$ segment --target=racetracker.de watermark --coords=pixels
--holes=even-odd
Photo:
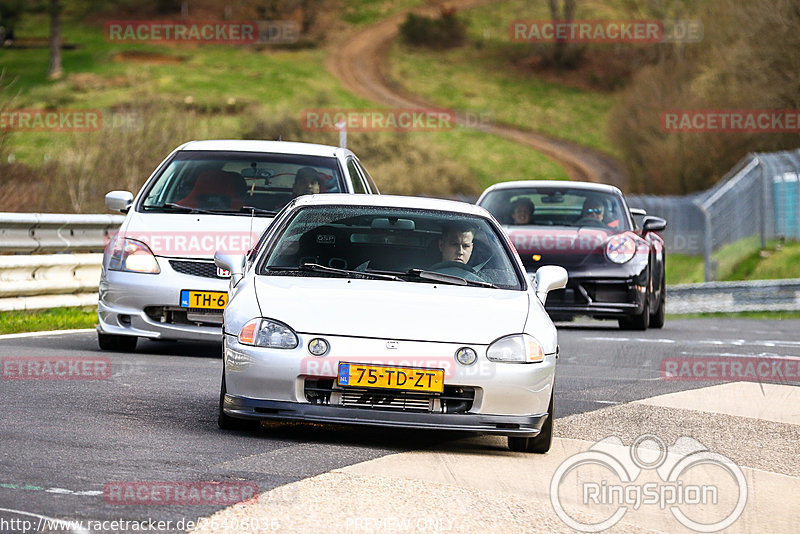
[[[690,437],[679,437],[670,448],[657,436],[647,434],[637,437],[628,448],[616,435],[603,439],[585,451],[567,458],[556,470],[551,480],[550,493],[551,504],[558,517],[571,528],[580,532],[599,532],[612,528],[628,513],[634,514],[641,510],[665,516],[664,531],[674,530],[678,524],[698,532],[715,532],[728,528],[739,519],[747,503],[748,493],[747,482],[741,468],[727,457],[711,451],[700,442]],[[669,514],[676,523],[670,528]]]
[[[157,506],[166,505],[204,505],[227,506],[242,502],[249,501],[257,497],[258,493],[258,486],[255,482],[235,481],[218,482],[214,481],[184,482],[152,481],[123,481],[106,483],[103,492],[103,499],[107,504],[118,505],[153,505]]]
[[[578,43],[653,43],[676,42],[695,43],[703,40],[704,28],[702,22],[697,20],[607,20],[586,19],[569,21],[537,20],[513,20],[509,26],[509,37],[512,42],[535,43],[553,43],[557,42]]]
[[[702,132],[739,133],[800,133],[800,109],[786,109],[782,110],[772,109],[735,109],[733,110],[667,110],[661,113],[660,121],[662,130],[669,133],[678,132]]]
[[[52,110],[34,109],[7,109],[0,112],[0,131],[58,132],[90,132],[100,130],[103,126],[103,113],[97,109],[56,109]]]
[[[127,231],[108,236],[106,245],[112,254],[116,251],[121,252],[124,247],[130,246],[132,242],[145,244],[154,255],[161,256],[203,255],[210,256],[218,251],[230,254],[246,254],[256,242],[258,235],[247,231],[177,231],[171,232],[165,231],[145,232]]]
[[[19,357],[7,356],[0,358],[0,379],[5,380],[104,380],[109,378],[111,374],[111,363],[108,357]]]
[[[679,357],[662,359],[660,363],[660,374],[662,379],[677,381],[743,381],[774,382],[783,383],[800,381],[800,358],[788,357],[779,358],[771,357]]]
[[[457,115],[455,111],[443,109],[407,108],[383,109],[306,109],[301,114],[301,126],[303,130],[333,132],[344,130],[348,132],[406,131],[448,131],[454,129],[457,123]]]
[[[290,44],[298,41],[300,33],[299,25],[293,21],[177,21],[151,20],[118,20],[105,22],[105,37],[108,42],[116,43],[123,42],[133,43],[138,42],[176,42],[237,45],[260,44]]]

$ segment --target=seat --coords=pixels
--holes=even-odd
[[[239,173],[215,170],[208,170],[200,173],[197,178],[189,195],[177,202],[178,204],[194,208],[204,209],[237,210],[241,209],[243,205],[243,199],[247,189],[245,181]]]
[[[315,263],[325,266],[343,269],[348,269],[352,260],[352,248],[349,241],[349,235],[341,229],[332,226],[322,225],[305,233],[299,238],[298,265],[305,263]]]

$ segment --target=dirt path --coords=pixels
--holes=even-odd
[[[402,12],[361,30],[340,43],[333,45],[333,51],[326,63],[329,70],[340,79],[344,87],[356,94],[379,104],[392,107],[436,107],[420,97],[410,93],[390,78],[387,72],[386,56],[393,40],[397,36],[399,26],[405,18],[406,12]],[[568,141],[552,138],[543,134],[500,123],[495,123],[481,128],[485,131],[527,145],[551,158],[564,167],[572,179],[612,184],[622,188],[627,184],[626,172],[621,164],[614,158],[601,152]],[[461,0],[456,4],[461,10],[489,3],[496,0]],[[465,117],[457,116],[458,124],[465,125]],[[427,8],[430,13],[436,13],[435,8]]]

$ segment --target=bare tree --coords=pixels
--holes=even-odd
[[[575,11],[575,0],[549,0],[549,7],[552,20],[554,24],[561,23],[568,23],[573,20]],[[567,54],[568,42],[563,39],[556,38],[553,51],[552,61],[555,66],[564,66],[567,62]]]
[[[61,56],[62,41],[61,34],[61,6],[59,0],[50,0],[50,57],[48,75],[51,79],[59,79],[63,74]]]

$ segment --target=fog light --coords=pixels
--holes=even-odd
[[[464,365],[471,365],[475,363],[477,359],[477,354],[475,350],[469,347],[462,347],[457,351],[455,355],[455,359],[460,363]]]
[[[310,341],[308,345],[308,349],[311,354],[315,356],[322,356],[327,353],[329,347],[328,342],[323,339],[319,338],[315,338]]]
[[[119,315],[119,321],[122,326],[130,326],[131,324],[131,317],[128,315]]]

